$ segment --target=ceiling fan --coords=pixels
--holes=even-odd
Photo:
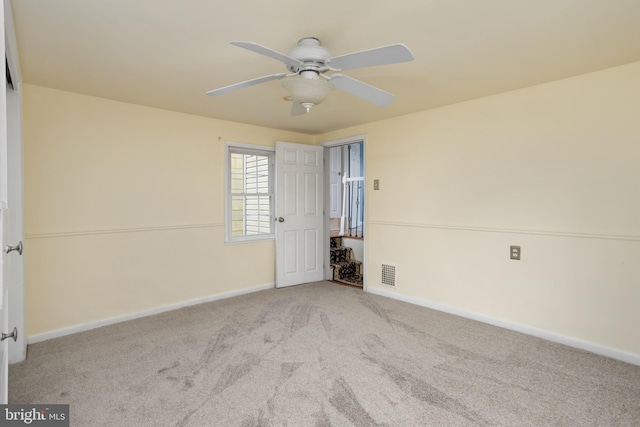
[[[285,64],[290,73],[277,73],[245,81],[209,91],[207,95],[216,96],[250,86],[270,81],[293,77],[298,78],[285,80],[283,84],[291,93],[293,104],[291,115],[295,116],[309,112],[312,107],[322,102],[331,90],[336,88],[379,106],[386,106],[394,100],[394,95],[356,79],[337,72],[346,70],[411,61],[414,57],[410,50],[403,44],[396,44],[352,53],[333,57],[327,48],[322,46],[319,39],[310,36],[299,40],[297,46],[290,50],[287,55],[252,42],[231,42],[231,44],[277,60]]]

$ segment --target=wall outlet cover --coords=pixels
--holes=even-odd
[[[515,260],[520,260],[521,258],[521,248],[522,247],[513,245],[511,246],[510,247],[510,259]]]

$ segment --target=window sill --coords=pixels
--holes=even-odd
[[[275,240],[275,234],[268,234],[270,235],[254,236],[249,236],[237,237],[230,239],[229,238],[225,239],[225,245],[232,245],[248,243],[254,243],[267,241],[271,240]]]

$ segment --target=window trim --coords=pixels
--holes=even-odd
[[[270,221],[274,221],[275,203],[275,147],[266,146],[228,141],[226,141],[224,152],[224,191],[225,195],[224,210],[225,244],[232,244],[245,243],[271,240],[275,240],[275,227],[272,227],[271,233],[267,234],[236,236],[232,236],[231,209],[231,153],[257,154],[268,155],[270,158],[270,170],[271,204]]]

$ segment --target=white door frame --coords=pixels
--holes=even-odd
[[[366,271],[367,239],[367,229],[368,204],[366,166],[366,135],[362,134],[347,137],[335,140],[328,141],[320,144],[325,148],[325,158],[327,158],[327,152],[329,148],[339,146],[357,143],[362,143],[363,155],[363,162],[362,167],[365,186],[363,229],[364,242],[363,249],[363,267]],[[331,278],[330,255],[330,245],[326,245],[324,257],[325,261],[325,280]],[[328,243],[330,234],[329,220],[329,215],[325,215],[325,232],[324,241]],[[329,164],[325,161],[325,188],[329,187]],[[329,213],[330,205],[330,201],[329,192],[325,191],[325,211]],[[367,285],[366,274],[363,274],[363,290],[367,291]]]
[[[20,241],[24,242],[23,209],[23,174],[22,95],[22,78],[11,3],[9,0],[4,0],[4,17],[5,53],[13,84],[13,90],[7,90],[7,95],[8,173],[8,204],[10,211],[9,225],[11,232],[9,237],[12,244],[16,244]],[[7,305],[11,307],[9,311],[9,329],[17,328],[19,332],[17,341],[10,340],[8,357],[10,364],[20,362],[26,359],[27,342],[25,332],[24,260],[24,256],[11,255],[8,260],[8,281],[9,288]]]

